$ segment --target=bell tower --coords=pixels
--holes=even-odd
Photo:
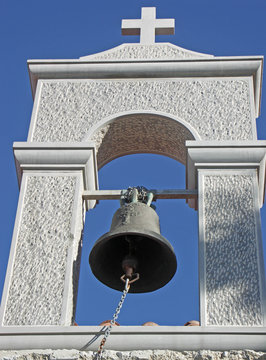
[[[266,336],[266,295],[261,228],[260,209],[263,205],[265,187],[266,141],[257,139],[256,120],[260,113],[261,88],[263,56],[221,57],[194,52],[169,43],[155,43],[155,35],[174,33],[174,19],[156,19],[155,8],[143,8],[141,20],[122,20],[122,34],[140,34],[140,43],[125,43],[110,50],[72,60],[28,60],[28,66],[34,102],[27,142],[14,142],[14,152],[20,193],[8,266],[2,299],[1,314],[0,345],[2,349],[46,349],[85,349],[88,343],[88,333],[97,340],[89,344],[89,350],[97,349],[101,328],[92,326],[73,327],[80,259],[82,233],[86,211],[92,211],[98,199],[120,198],[122,189],[111,191],[98,189],[97,170],[119,156],[138,153],[154,153],[168,156],[186,165],[187,188],[152,193],[156,198],[186,198],[189,206],[198,211],[199,227],[199,248],[200,328],[160,327],[147,330],[139,327],[118,327],[108,340],[107,348],[120,350],[147,349],[195,350],[204,349],[221,350],[251,348],[255,350],[265,350]]]

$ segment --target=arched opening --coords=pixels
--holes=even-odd
[[[168,239],[174,247],[178,263],[177,272],[171,281],[164,287],[152,293],[136,294],[129,294],[121,312],[118,321],[121,325],[141,325],[147,321],[152,321],[161,325],[184,325],[188,320],[199,320],[198,272],[197,227],[197,212],[187,206],[184,200],[159,200],[155,203],[160,220],[162,235]],[[76,322],[80,325],[99,325],[103,320],[111,319],[118,303],[121,293],[102,284],[94,277],[89,267],[88,258],[91,249],[96,240],[103,234],[109,231],[112,217],[119,204],[118,200],[112,201],[100,201],[96,208],[90,211],[87,215],[84,233],[83,250],[81,266]],[[149,188],[165,189],[178,188],[185,188],[185,166],[168,157],[149,154],[139,154],[135,155],[124,156],[109,163],[99,171],[99,181],[101,189],[122,189],[131,186],[143,185]]]
[[[190,125],[179,119],[175,119],[157,112],[153,113],[133,112],[135,113],[128,113],[103,120],[101,124],[90,133],[87,139],[95,141],[97,154],[98,169],[113,160],[121,156],[140,153],[149,153],[163,155],[167,156],[185,164],[186,160],[186,151],[185,142],[188,140],[194,140],[199,138],[197,133]]]

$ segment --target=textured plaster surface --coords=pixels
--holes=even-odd
[[[105,51],[100,53],[82,57],[81,59],[96,60],[138,60],[142,59],[153,60],[163,60],[172,59],[170,60],[187,59],[213,57],[212,55],[203,54],[190,51],[171,44],[164,43],[164,44],[145,45],[137,44],[124,44],[113,49]]]
[[[15,257],[4,320],[4,325],[59,325],[61,320],[68,250],[74,240],[71,231],[71,223],[76,181],[76,176],[28,176],[26,182],[26,191],[23,204],[20,224],[18,234]]]
[[[262,352],[256,352],[252,350],[244,350],[238,351],[234,350],[228,351],[211,351],[207,350],[195,351],[185,351],[181,352],[168,350],[156,350],[134,351],[121,352],[117,351],[108,350],[103,352],[103,359],[110,360],[266,360],[266,353]],[[0,351],[0,359],[3,360],[95,360],[95,353],[88,351],[81,351],[72,349],[74,350],[37,350],[5,351]]]
[[[230,175],[203,175],[204,189],[203,211],[204,217],[206,275],[206,307],[207,325],[218,325],[259,326],[263,325],[263,319],[261,307],[257,249],[255,208],[254,203],[254,175]]]
[[[161,112],[171,117],[181,119],[197,132],[201,140],[253,140],[251,107],[249,93],[249,80],[232,80],[228,79],[218,80],[159,80],[97,80],[75,81],[66,80],[62,81],[44,81],[41,88],[39,103],[37,108],[35,123],[30,141],[45,142],[80,141],[87,139],[88,133],[100,123],[103,119],[115,117],[120,113],[147,111]],[[128,142],[128,132],[126,128],[123,133],[123,142]],[[145,122],[143,122],[143,131],[145,128]]]

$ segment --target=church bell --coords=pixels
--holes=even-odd
[[[122,201],[122,205],[115,213],[112,220],[110,231],[99,238],[94,245],[89,257],[89,261],[91,269],[96,278],[109,287],[121,291],[124,289],[124,282],[127,277],[130,283],[134,283],[130,288],[129,292],[134,293],[141,293],[154,291],[162,287],[169,282],[176,272],[177,264],[176,257],[172,245],[160,233],[159,217],[151,205],[151,199],[152,193],[143,192],[143,188],[129,188],[129,194],[126,201]]]

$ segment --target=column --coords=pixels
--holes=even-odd
[[[188,151],[189,176],[195,179],[187,182],[197,184],[198,190],[199,232],[200,313],[201,326],[248,326],[257,327],[265,326],[265,281],[262,244],[260,214],[259,210],[262,200],[259,196],[260,190],[264,183],[264,176],[260,170],[265,160],[266,146],[266,141],[259,141],[245,147],[241,144],[224,144],[219,146],[211,144],[191,142]]]
[[[74,318],[77,293],[81,248],[82,234],[86,204],[83,202],[82,195],[84,189],[97,189],[97,183],[94,150],[93,144],[61,144],[55,145],[27,143],[15,143],[14,150],[18,175],[21,184],[19,200],[8,266],[2,301],[1,316],[2,326],[44,325],[71,325]],[[93,202],[86,206],[94,206]]]

